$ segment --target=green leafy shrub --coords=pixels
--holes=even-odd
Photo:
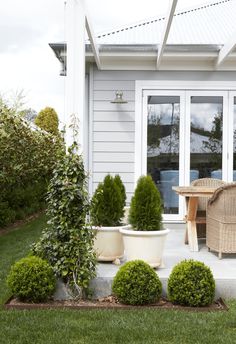
[[[174,267],[168,280],[168,296],[171,301],[178,304],[186,306],[206,306],[212,303],[214,299],[215,289],[215,282],[210,268],[205,265],[201,262],[192,260],[184,260],[178,264]]]
[[[53,172],[53,176],[50,182],[47,198],[47,214],[49,218],[48,227],[44,230],[41,238],[39,242],[33,245],[33,253],[48,260],[53,267],[55,274],[73,287],[81,297],[87,293],[90,280],[96,275],[96,256],[93,250],[94,232],[86,223],[86,218],[89,208],[87,189],[87,177],[85,173],[82,158],[78,153],[76,144],[74,144],[68,149],[68,154],[61,157],[56,166]]]
[[[46,204],[45,199],[47,189],[47,185],[45,181],[36,181],[32,184],[27,184],[22,190],[22,187],[15,187],[8,196],[8,200],[9,208],[14,210],[16,220],[20,220],[25,218],[25,217],[38,211],[44,209]]]
[[[113,292],[120,302],[127,304],[134,305],[138,305],[149,304],[158,301],[160,298],[162,290],[161,282],[155,271],[148,264],[141,260],[135,260],[126,263],[120,268],[115,277],[113,281],[112,290]]]
[[[0,227],[3,227],[10,224],[11,222],[15,221],[16,217],[16,212],[12,209],[10,207],[8,201],[0,201]]]
[[[52,171],[56,162],[59,157],[57,153],[62,151],[62,140],[39,130],[32,129],[31,125],[21,117],[17,116],[15,112],[0,101],[0,183],[1,187],[0,202],[4,204],[5,211],[5,215],[0,216],[0,227],[4,227],[12,222],[16,219],[22,218],[45,207],[45,196],[48,183],[52,175]]]
[[[54,135],[58,135],[59,133],[58,126],[59,122],[57,113],[56,112],[53,108],[49,107],[45,107],[47,108],[42,109],[36,117],[35,120],[35,124],[42,129]]]
[[[12,266],[9,274],[7,280],[8,285],[10,289],[14,296],[19,298],[20,300],[32,302],[39,302],[44,301],[51,297],[55,289],[55,278],[53,270],[49,264],[45,261],[38,257],[32,256],[21,259]]]
[[[160,194],[153,181],[151,176],[143,176],[139,178],[134,194],[132,198],[131,203],[129,214],[129,222],[135,230],[146,231],[153,231],[161,229],[161,225],[163,208]]]
[[[114,180],[117,185],[120,189],[123,202],[123,208],[125,207],[126,203],[126,192],[125,187],[122,181],[120,176],[119,175],[115,175]]]
[[[102,183],[99,184],[92,198],[91,205],[91,214],[90,212],[92,224],[96,226],[119,226],[124,215],[124,206],[123,208],[124,201],[124,197],[122,194],[120,186],[117,185],[117,183],[111,175],[107,175]]]

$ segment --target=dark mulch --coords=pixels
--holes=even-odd
[[[109,296],[98,300],[81,300],[77,301],[73,300],[63,301],[49,301],[45,303],[25,303],[18,300],[12,297],[5,303],[4,308],[9,310],[10,309],[28,310],[35,309],[49,309],[58,308],[75,309],[79,310],[84,309],[142,309],[146,308],[153,309],[159,309],[179,310],[200,312],[223,311],[228,310],[228,306],[225,303],[221,298],[216,301],[212,304],[206,307],[188,307],[184,306],[176,305],[164,298],[162,298],[159,302],[152,304],[140,306],[135,306],[127,305],[119,303],[117,299],[113,296]]]

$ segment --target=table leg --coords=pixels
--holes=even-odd
[[[189,197],[189,198],[187,202],[187,227],[188,239],[189,243],[190,251],[194,251],[192,252],[198,251],[197,229],[196,226],[196,218],[198,203],[198,197]]]
[[[188,239],[188,230],[186,225],[185,235],[185,239],[184,242],[186,246],[189,242]]]

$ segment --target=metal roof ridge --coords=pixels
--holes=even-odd
[[[160,18],[153,17],[144,21],[139,21],[130,25],[131,26],[124,26],[119,29],[116,29],[102,33],[99,34],[95,37],[98,38],[106,37],[108,36],[119,33],[123,31],[131,30],[137,27],[148,25],[159,21],[165,20],[165,16],[158,17]],[[189,7],[184,10],[184,9],[179,12],[174,14],[174,17],[187,14],[193,12],[205,9],[211,7],[219,5],[225,3],[232,2],[232,0],[220,0],[215,2],[206,4],[202,4],[201,6],[190,8]]]

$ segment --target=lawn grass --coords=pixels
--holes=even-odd
[[[14,262],[28,254],[30,249],[30,245],[39,238],[42,231],[46,224],[46,215],[42,215],[35,220],[31,222],[21,226],[19,229],[15,229],[7,234],[0,236],[0,306],[4,302],[9,295],[5,282],[6,276],[11,266]]]
[[[230,344],[236,343],[236,301],[232,301],[227,304],[231,307],[228,312],[200,313],[164,310],[83,310],[79,311],[73,310],[58,310],[6,311],[0,308],[0,344],[58,344],[62,343],[71,344],[84,343],[88,344],[99,343],[105,344],[120,343],[135,343],[186,344],[199,343],[218,344],[225,343]],[[24,226],[19,230],[0,237],[0,301],[2,305],[9,295],[5,282],[6,276],[12,263],[16,260],[27,254],[30,244],[38,238],[45,223],[45,217],[43,216]]]

